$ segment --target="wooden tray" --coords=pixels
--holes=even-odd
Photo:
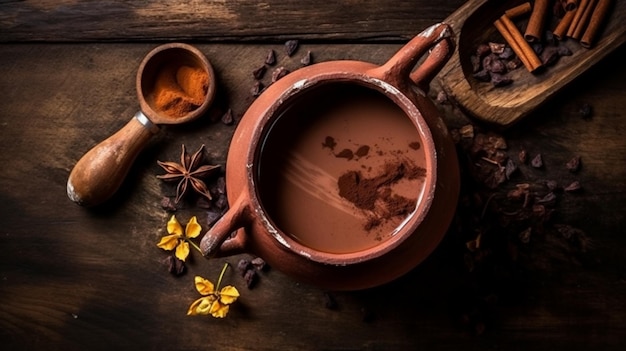
[[[443,90],[465,110],[478,119],[503,126],[510,126],[528,114],[584,72],[626,41],[626,0],[613,0],[607,23],[598,35],[598,40],[591,49],[585,49],[572,39],[568,39],[563,42],[573,52],[572,56],[561,57],[555,65],[548,67],[540,73],[531,74],[523,66],[507,74],[515,80],[510,86],[495,88],[489,83],[480,82],[473,78],[470,57],[476,50],[478,45],[489,41],[504,42],[492,23],[502,15],[504,11],[525,1],[470,0],[445,20],[454,30],[458,48],[438,76]],[[545,28],[552,31],[554,25]]]

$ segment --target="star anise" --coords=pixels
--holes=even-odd
[[[157,178],[167,181],[179,181],[177,186],[175,203],[178,203],[186,193],[190,185],[196,192],[212,201],[212,197],[205,183],[201,178],[205,178],[216,170],[221,167],[218,165],[200,165],[202,160],[203,153],[205,145],[203,145],[190,157],[186,151],[185,145],[183,143],[180,164],[173,162],[165,162],[157,161],[158,165],[162,167],[167,173],[163,175],[158,175]]]

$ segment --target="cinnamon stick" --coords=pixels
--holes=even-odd
[[[526,2],[519,5],[509,9],[505,11],[505,15],[506,15],[511,19],[517,18],[530,12],[532,8],[530,2]]]
[[[564,9],[567,11],[572,11],[576,9],[578,5],[578,0],[565,0]]]
[[[559,40],[563,40],[564,39],[573,19],[574,19],[576,12],[574,11],[567,11],[556,27],[553,31],[553,35]]]
[[[528,42],[532,42],[539,41],[541,38],[546,20],[547,15],[549,6],[549,0],[536,0],[534,4],[524,37]]]
[[[571,38],[575,38],[575,33],[578,27],[580,32],[582,28],[586,26],[585,21],[585,12],[592,6],[596,6],[591,3],[596,1],[594,0],[581,0],[580,5],[575,9],[576,14],[574,18],[571,23],[566,35]]]
[[[533,72],[537,69],[542,66],[542,63],[534,51],[527,42],[514,24],[506,14],[497,19],[494,23],[495,26],[522,62],[529,72]]]
[[[599,0],[593,11],[588,25],[580,41],[581,46],[586,48],[590,48],[595,40],[597,33],[604,21],[607,16],[611,4],[611,0]]]
[[[583,12],[581,17],[575,28],[571,37],[574,39],[579,40],[583,34],[588,24],[594,9],[597,3],[597,0],[590,0],[587,5]]]
[[[577,24],[580,20],[583,14],[585,8],[588,6],[589,0],[581,0],[578,7],[575,10],[575,15],[571,22],[566,34],[568,37],[572,37]]]

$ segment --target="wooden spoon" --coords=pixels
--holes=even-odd
[[[178,124],[188,122],[197,118],[204,114],[212,102],[215,95],[216,88],[214,71],[207,59],[199,50],[192,46],[180,43],[171,43],[159,46],[148,53],[141,63],[136,78],[136,88],[140,109],[130,121],[116,133],[91,149],[77,162],[70,174],[67,184],[67,193],[69,198],[78,204],[85,206],[92,206],[100,204],[110,198],[117,190],[122,183],[135,159],[149,140],[159,129],[158,124]],[[208,90],[201,105],[194,110],[180,117],[174,117],[156,110],[154,100],[155,80],[160,71],[167,65],[188,66],[202,69],[208,74],[209,82]]]
[[[578,42],[569,38],[561,43],[572,51],[574,55],[561,57],[557,63],[534,74],[521,67],[508,73],[514,81],[510,86],[495,88],[489,83],[480,82],[472,77],[472,66],[470,58],[475,52],[479,44],[491,41],[503,43],[503,39],[493,25],[494,21],[504,14],[504,11],[525,1],[470,0],[444,21],[452,27],[455,33],[458,49],[438,76],[443,90],[466,111],[478,119],[503,126],[510,126],[524,117],[577,77],[621,45],[626,41],[626,1],[614,1],[603,29],[598,34],[598,41],[589,49],[583,48]],[[553,30],[554,26],[547,25],[545,30]]]

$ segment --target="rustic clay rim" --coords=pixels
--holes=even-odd
[[[253,134],[250,147],[247,155],[247,179],[250,203],[260,220],[266,231],[265,235],[271,235],[275,241],[287,249],[307,259],[325,264],[346,265],[367,261],[384,255],[397,247],[416,231],[429,212],[434,197],[437,180],[437,154],[431,132],[421,113],[412,101],[400,90],[386,81],[364,74],[349,72],[319,74],[314,77],[297,81],[276,99],[261,117]],[[264,209],[256,186],[258,162],[263,138],[268,134],[271,124],[290,103],[297,98],[313,89],[324,85],[346,83],[358,85],[377,91],[389,99],[400,108],[412,122],[420,137],[426,160],[425,168],[434,171],[428,172],[424,180],[424,190],[421,197],[416,203],[416,208],[405,220],[401,228],[390,238],[378,245],[367,249],[348,253],[331,253],[312,249],[302,244],[278,228]]]
[[[136,89],[138,98],[142,112],[154,123],[161,124],[178,124],[187,122],[195,119],[203,115],[212,103],[214,99],[216,91],[216,82],[214,70],[211,64],[203,53],[198,49],[191,45],[183,43],[169,43],[158,46],[150,51],[144,58],[139,67],[136,78]],[[203,69],[208,74],[209,84],[203,103],[196,109],[181,117],[172,117],[166,114],[157,112],[148,101],[152,92],[151,89],[159,67],[166,62],[171,62],[175,64],[186,64]]]

